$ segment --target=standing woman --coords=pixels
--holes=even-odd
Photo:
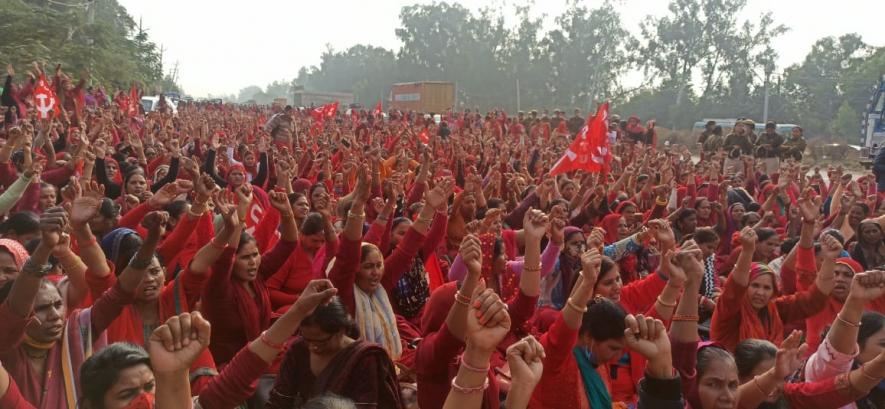
[[[227,243],[212,241],[211,245],[223,250],[212,268],[212,274],[203,291],[201,310],[218,329],[210,347],[217,366],[222,369],[248,341],[256,338],[270,325],[271,307],[268,290],[263,282],[282,265],[297,243],[298,231],[288,199],[283,192],[271,192],[271,205],[281,214],[281,238],[271,250],[262,255],[254,238],[244,231],[245,206],[234,208],[230,203],[220,201],[217,205],[224,216],[225,229],[233,229],[233,234],[219,234],[231,238]],[[250,202],[241,198],[241,204]]]

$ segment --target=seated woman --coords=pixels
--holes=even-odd
[[[148,339],[155,328],[161,325],[172,316],[195,310],[212,266],[222,253],[223,243],[227,243],[234,232],[234,228],[230,227],[221,230],[212,243],[206,245],[198,251],[187,267],[176,277],[167,280],[167,271],[161,263],[159,256],[152,257],[147,275],[136,291],[134,302],[124,308],[120,315],[108,329],[108,342],[129,342],[143,347],[147,345]],[[191,370],[191,382],[194,393],[199,393],[208,383],[209,377],[217,374],[214,360],[207,349],[200,356]],[[197,198],[187,217],[201,218],[207,209],[209,197]]]
[[[582,255],[582,270],[566,304],[546,333],[539,339],[546,353],[545,370],[531,400],[531,407],[564,408],[612,407],[612,402],[608,364],[611,359],[619,357],[623,348],[624,310],[613,302],[600,298],[588,309],[587,305],[590,300],[599,270],[603,260],[597,249],[591,249]]]
[[[217,331],[210,349],[218,367],[222,368],[249,340],[257,338],[270,324],[271,308],[268,291],[264,283],[265,279],[275,272],[294,249],[298,232],[286,195],[281,192],[272,192],[269,197],[273,207],[270,211],[278,211],[281,218],[281,238],[271,250],[261,255],[255,238],[243,231],[246,208],[252,199],[244,197],[241,189],[238,207],[234,207],[229,200],[217,202],[217,206],[224,216],[224,229],[233,230],[228,243],[216,242],[211,243],[222,251],[212,268],[212,273],[201,295],[201,310],[211,322],[215,323]]]
[[[323,276],[328,263],[334,258],[337,251],[338,241],[332,224],[330,210],[325,207],[321,207],[321,212],[308,213],[300,225],[298,245],[280,269],[267,279],[267,285],[273,310],[277,313],[283,313],[296,301],[297,297],[311,279]]]
[[[857,240],[851,253],[851,257],[856,260],[866,269],[871,269],[878,268],[885,263],[885,234],[880,224],[873,219],[868,219],[859,223],[858,230],[856,237]]]
[[[780,390],[791,408],[839,407],[839,402],[846,402],[869,391],[880,379],[866,379],[859,369],[822,382],[812,382],[784,384],[785,378],[795,372],[801,365],[802,346],[800,340],[801,333],[795,330],[781,345],[779,350],[766,341],[758,340],[746,341],[738,347],[740,352],[733,356],[718,343],[700,343],[697,324],[698,302],[697,291],[702,280],[703,269],[700,257],[682,259],[681,265],[688,277],[685,292],[677,308],[670,331],[673,362],[683,381],[683,392],[690,407],[694,409],[751,408],[767,408],[765,401],[772,397],[776,400],[780,399]],[[760,349],[750,346],[771,345],[770,354],[755,353]],[[875,371],[881,371],[883,362],[878,362]]]
[[[80,369],[79,378],[91,380],[83,385],[79,400],[82,409],[111,408],[136,408],[153,409],[155,401],[157,407],[184,408],[188,407],[234,409],[254,391],[251,384],[269,367],[282,350],[282,345],[298,327],[304,318],[312,313],[317,306],[328,302],[336,291],[328,280],[315,280],[308,285],[295,307],[277,320],[263,335],[240,350],[225,370],[218,376],[213,377],[205,390],[192,398],[188,380],[189,369],[207,349],[211,333],[210,324],[197,312],[172,316],[165,323],[154,330],[147,344],[148,351],[129,343],[115,343],[103,349],[85,361]],[[24,400],[15,382],[9,378],[9,374],[0,365],[0,407],[7,408],[32,409],[34,405]]]
[[[865,374],[872,376],[885,375],[883,371],[875,372],[870,368],[876,364],[877,356],[881,356],[885,348],[885,316],[877,312],[864,312],[864,308],[871,303],[882,298],[885,293],[885,272],[859,272],[853,276],[850,292],[823,341],[814,354],[807,361],[804,374],[807,381],[816,381],[834,377],[854,369],[862,368]],[[854,403],[842,406],[847,409],[860,408],[860,409],[885,407],[885,388],[880,384],[866,396],[861,397]]]
[[[267,405],[267,409],[284,409],[299,407],[312,398],[329,393],[334,393],[351,399],[362,408],[402,408],[394,365],[385,349],[371,342],[360,340],[356,325],[341,302],[336,298],[318,308],[301,322],[300,335],[289,347],[283,359],[278,376]]]
[[[702,322],[710,318],[715,307],[715,304],[721,292],[721,286],[720,277],[716,269],[715,257],[717,248],[720,246],[720,239],[716,232],[710,228],[698,228],[692,238],[701,250],[703,259],[704,274],[700,289],[700,297]]]
[[[366,173],[363,168],[359,173],[353,200],[341,238],[341,245],[338,256],[329,274],[330,279],[340,291],[341,300],[349,313],[353,314],[359,329],[357,337],[379,344],[387,350],[393,360],[400,359],[403,347],[397,328],[397,319],[389,299],[391,291],[415,258],[425,239],[432,219],[437,210],[444,207],[454,183],[448,179],[426,193],[426,203],[417,220],[409,229],[404,239],[392,254],[385,258],[376,245],[362,242],[365,203],[369,196],[369,187]]]
[[[67,224],[67,216],[63,208],[48,209],[41,217],[42,239],[34,253],[23,265],[19,277],[4,286],[0,308],[0,357],[16,384],[21,385],[23,398],[37,407],[52,409],[76,407],[80,383],[78,373],[80,366],[91,353],[105,345],[104,331],[134,297],[135,290],[142,281],[159,238],[166,215],[161,212],[150,213],[143,222],[149,233],[148,238],[121,274],[115,286],[98,298],[90,308],[75,310],[69,313],[56,284],[44,278],[50,269],[47,263],[49,255]]]
[[[466,312],[471,306],[471,297],[465,294],[473,294],[480,282],[483,261],[482,247],[479,238],[473,235],[467,235],[462,243],[459,252],[467,268],[467,274],[462,282],[453,281],[445,284],[432,292],[422,319],[422,331],[424,335],[416,351],[416,369],[418,389],[418,403],[422,409],[441,409],[445,398],[452,388],[451,384],[454,373],[457,369],[457,356],[465,351],[466,321]],[[508,333],[501,337],[514,336],[514,329],[520,329],[532,315],[536,304],[540,278],[540,236],[536,240],[528,236],[526,265],[520,279],[520,294],[509,303],[504,303],[493,289],[487,289],[489,310],[497,309],[509,311],[510,324]],[[489,386],[482,394],[482,406],[487,409],[497,409],[499,404],[499,383],[492,368],[496,368],[505,364],[496,352],[492,357],[492,363],[485,371]],[[526,219],[533,220],[531,230],[545,231],[543,214],[534,210]],[[498,352],[507,345],[496,342]]]
[[[785,296],[776,297],[777,286],[774,272],[764,264],[751,262],[755,254],[758,236],[755,230],[745,227],[740,236],[742,250],[733,271],[726,281],[714,311],[711,326],[711,338],[729,350],[734,350],[740,340],[752,338],[766,339],[774,343],[780,343],[784,338],[784,324],[801,321],[819,312],[823,309],[834,284],[833,275],[834,261],[841,252],[842,248],[838,241],[830,236],[825,237],[822,250],[826,255],[815,282],[808,290]]]

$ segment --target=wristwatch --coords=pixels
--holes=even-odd
[[[45,277],[52,269],[52,265],[48,263],[41,265],[37,265],[33,262],[30,256],[23,265],[22,268],[22,273],[32,275],[41,278]]]

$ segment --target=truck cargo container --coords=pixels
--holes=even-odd
[[[423,82],[401,83],[392,85],[389,100],[388,108],[406,111],[411,110],[424,113],[443,113],[454,107],[455,101],[455,84],[451,82],[440,82],[427,81]]]

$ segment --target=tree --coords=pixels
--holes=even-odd
[[[878,75],[868,68],[865,62],[875,55],[871,47],[862,41],[858,34],[847,34],[838,38],[828,37],[818,40],[802,63],[787,68],[784,75],[784,93],[789,103],[789,113],[813,135],[827,134],[839,127],[830,126],[840,111],[847,116],[849,107],[859,113],[869,96],[869,92],[864,98],[862,90],[874,85]],[[847,109],[841,109],[847,96],[846,92],[852,92]],[[860,122],[859,114],[855,119],[855,125]]]
[[[254,96],[257,94],[262,93],[262,89],[258,86],[254,85],[250,85],[241,89],[240,90],[237,95],[236,102],[241,103],[254,99]]]
[[[555,19],[558,28],[550,32],[542,43],[546,56],[544,63],[550,67],[550,75],[546,88],[552,91],[556,99],[555,103],[567,106],[581,106],[589,110],[600,100],[613,98],[619,91],[619,78],[630,68],[631,50],[636,48],[637,42],[622,25],[620,17],[609,0],[605,2],[598,8],[589,10],[577,1],[573,0],[564,13]]]
[[[87,7],[69,7],[60,2],[50,2],[35,0],[0,0],[0,62],[19,67],[21,72],[34,61],[41,61],[51,65],[61,63],[65,71],[72,74],[88,69],[91,73],[92,85],[104,85],[108,90],[127,89],[131,81],[139,82],[148,89],[162,86],[166,90],[171,89],[164,81],[161,57],[155,44],[150,41],[146,30],[136,25],[125,9],[116,0],[90,1]]]

